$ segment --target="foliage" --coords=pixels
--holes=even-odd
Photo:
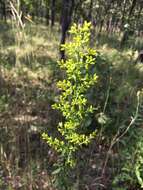
[[[85,124],[89,114],[93,113],[94,109],[92,105],[90,105],[86,96],[91,86],[93,86],[97,81],[97,77],[96,73],[92,73],[92,67],[95,63],[95,57],[96,51],[88,47],[90,36],[90,30],[91,24],[86,22],[85,21],[83,27],[78,27],[75,23],[71,28],[70,33],[73,37],[73,41],[62,46],[62,49],[66,50],[68,57],[67,61],[61,60],[59,63],[60,67],[66,71],[66,78],[63,80],[58,82],[58,86],[61,91],[61,95],[59,97],[59,102],[53,105],[53,108],[60,110],[65,118],[65,122],[60,122],[58,126],[58,130],[62,136],[61,139],[51,137],[51,136],[44,133],[43,137],[47,142],[51,146],[64,157],[64,164],[71,167],[75,166],[75,154],[78,150],[80,148],[85,144],[85,145],[89,144],[91,140],[95,137],[95,132],[93,132],[89,135],[84,134],[85,128]]]
[[[121,158],[125,161],[121,163],[122,165],[119,173],[115,178],[113,182],[113,184],[115,187],[115,189],[118,189],[120,186],[122,190],[123,189],[127,190],[127,189],[132,187],[136,188],[138,187],[143,188],[143,139],[142,137],[143,133],[143,129],[134,127],[130,130],[128,135],[123,141],[125,147],[124,147],[120,150]],[[141,102],[140,101],[138,117],[136,121],[136,124],[137,126],[139,121],[140,123],[143,121],[142,116],[143,107]],[[129,140],[131,142],[128,144]]]

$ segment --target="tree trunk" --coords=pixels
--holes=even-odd
[[[88,16],[88,20],[89,22],[92,21],[92,14],[93,4],[93,0],[91,0],[90,3],[89,11]]]
[[[100,37],[100,33],[101,34],[104,23],[104,22],[103,18],[100,22],[99,35]]]
[[[124,23],[125,15],[126,10],[127,0],[124,0],[123,6],[124,4],[123,8],[121,21],[121,25],[120,27],[121,29]]]
[[[143,7],[143,6],[140,6],[138,14],[136,18],[136,29],[138,29],[138,33],[139,35],[139,31],[140,31],[142,27],[140,27],[140,19]]]
[[[49,11],[50,11],[49,8],[49,1],[46,1],[46,24],[49,25],[49,18],[50,20]]]
[[[20,6],[20,10],[22,11],[22,18],[21,16],[22,22],[24,22],[24,16],[26,13],[26,9],[24,4],[22,0],[21,2]]]
[[[109,4],[109,2],[105,5],[104,10],[104,12],[101,11],[100,16],[100,23],[99,32],[98,36],[100,36],[105,22],[108,18],[106,17],[108,17],[108,13],[112,5],[112,0]],[[101,16],[105,15],[104,16],[104,17]]]
[[[127,21],[127,23],[130,23],[130,19],[132,15],[132,14],[137,2],[137,0],[133,0],[132,3],[128,16]],[[128,39],[129,35],[127,34],[129,33],[128,28],[124,33],[122,38],[121,41],[120,47],[122,48],[125,43]]]
[[[74,13],[73,18],[74,22],[78,23],[80,21],[81,17],[81,15],[79,15],[79,12],[81,12],[81,9],[83,2],[84,1],[80,0],[76,2],[75,1]]]
[[[6,8],[6,2],[4,1],[0,1],[0,2],[2,6],[1,5],[2,11],[2,19],[6,21],[5,22],[7,21]]]
[[[128,19],[129,20],[132,14],[137,2],[137,0],[133,0],[132,3],[131,8],[129,12]]]
[[[53,27],[55,23],[55,4],[56,0],[52,0],[51,5],[51,27]]]
[[[71,23],[72,15],[74,8],[74,0],[63,0],[62,5],[62,12],[61,23],[62,33],[61,37],[60,46],[63,44],[65,44],[66,37],[67,31],[68,30]],[[61,50],[60,48],[60,57],[61,59],[65,59],[65,54],[64,50]]]

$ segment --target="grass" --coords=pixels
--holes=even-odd
[[[31,170],[37,172],[44,172],[43,165],[48,162],[49,166],[52,163],[49,152],[48,154],[49,159],[45,161],[47,153],[48,146],[45,144],[43,149],[43,142],[38,138],[42,130],[46,130],[47,128],[51,128],[56,125],[58,119],[58,115],[51,109],[51,105],[54,101],[56,92],[55,83],[55,75],[58,75],[59,71],[56,61],[58,56],[58,46],[59,40],[54,38],[54,35],[52,40],[52,32],[47,27],[40,25],[26,26],[24,33],[25,38],[20,40],[22,45],[18,46],[15,41],[14,31],[9,25],[5,26],[5,23],[0,23],[0,74],[0,89],[0,131],[1,131],[0,146],[4,152],[0,154],[1,158],[0,167],[2,167],[3,171],[7,171],[3,176],[10,176],[13,172],[13,178],[7,182],[11,184],[15,179],[17,175],[23,176],[21,180],[27,181],[23,188],[28,189],[27,185],[32,181],[33,185],[36,190],[36,178],[38,181],[38,176],[34,177],[35,179],[31,179],[29,177]],[[25,174],[19,174],[19,166],[25,164]],[[46,172],[43,177],[41,176],[45,181],[43,185],[45,185],[49,179],[48,175]],[[8,162],[10,166],[9,171],[5,170]],[[35,139],[33,143],[33,138],[37,139],[40,144],[36,145]],[[21,65],[16,65],[17,56]],[[13,156],[19,158],[14,160],[13,161]],[[4,184],[0,188],[5,188]],[[23,144],[21,148],[20,147],[21,142]],[[39,147],[37,151],[35,146]],[[33,173],[31,177],[32,177],[36,174]],[[57,119],[53,118],[57,116]],[[34,137],[33,133],[34,131],[35,137]],[[30,144],[27,144],[28,140]],[[6,151],[9,149],[10,147],[10,151]],[[39,166],[42,169],[38,169]]]
[[[25,178],[27,185],[32,181],[34,190],[36,190],[36,183],[38,172],[45,172],[45,168],[50,170],[56,158],[56,154],[48,149],[50,148],[40,139],[39,135],[41,131],[48,130],[53,131],[57,124],[60,114],[50,108],[55,100],[55,97],[58,92],[56,86],[56,82],[60,75],[59,68],[57,64],[59,47],[59,32],[56,27],[52,30],[42,24],[34,25],[27,24],[24,31],[24,38],[20,39],[20,45],[17,44],[15,38],[15,32],[10,25],[1,22],[0,25],[0,106],[0,145],[4,152],[0,154],[1,158],[0,165],[3,169],[9,164],[9,168],[5,169],[7,177],[13,174],[13,178],[20,174],[19,165],[22,164],[24,159],[25,169],[23,169],[22,180]],[[134,107],[136,93],[143,88],[143,65],[139,63],[135,64],[135,61],[137,57],[137,51],[141,46],[142,42],[139,38],[130,41],[126,48],[122,50],[119,49],[119,38],[116,36],[107,36],[104,32],[97,41],[96,48],[105,61],[106,66],[110,69],[111,75],[102,72],[102,66],[99,78],[104,82],[111,77],[112,81],[111,85],[112,89],[109,100],[107,104],[108,109],[114,112],[114,108],[110,106],[114,103],[113,102],[117,103],[119,112],[123,112],[121,116],[124,117],[126,111],[129,117],[132,111],[125,108],[128,103],[130,107]],[[100,167],[102,164],[105,150],[103,150],[103,155],[100,156],[97,152],[91,154],[88,149],[85,153],[85,163],[80,163],[85,166],[87,164],[89,168],[82,169],[84,170],[86,178],[83,177],[81,187],[85,188],[86,184],[92,184],[97,173],[102,169],[96,167],[96,162],[98,162]],[[101,81],[101,87],[99,87],[99,101],[100,111],[103,107],[103,100],[105,100],[108,87],[108,85],[103,85]],[[41,181],[44,177],[44,183],[49,180],[49,174],[45,173],[43,177],[41,174]],[[94,142],[90,150],[98,146]],[[17,57],[20,64],[16,65]],[[38,145],[32,138],[37,139]],[[86,160],[89,154],[90,159]],[[23,188],[27,189],[26,184]],[[101,106],[100,103],[100,97],[101,99]],[[106,144],[102,149],[107,146]],[[17,157],[16,161],[13,160]]]

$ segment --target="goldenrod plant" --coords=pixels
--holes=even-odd
[[[95,59],[96,55],[96,51],[90,48],[89,45],[90,35],[91,23],[85,22],[82,27],[75,24],[72,26],[69,32],[72,38],[71,42],[67,43],[61,47],[65,51],[67,55],[67,59],[59,61],[60,68],[65,70],[65,79],[57,83],[58,88],[61,90],[61,94],[59,95],[58,102],[53,105],[53,108],[59,110],[65,118],[64,122],[60,122],[57,129],[61,135],[61,139],[60,137],[55,138],[43,132],[43,139],[45,139],[49,145],[53,148],[64,157],[64,162],[63,164],[70,167],[74,167],[76,163],[76,154],[77,150],[83,146],[81,145],[88,145],[91,141],[96,135],[95,131],[88,135],[84,134],[85,128],[84,123],[91,113],[92,114],[95,108],[88,102],[87,94],[91,87],[96,83],[98,78],[96,74],[92,68],[96,61]]]

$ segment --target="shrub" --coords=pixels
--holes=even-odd
[[[66,61],[63,60],[59,61],[59,65],[65,72],[65,79],[57,83],[58,88],[61,90],[61,94],[59,95],[58,102],[53,105],[53,108],[59,110],[62,114],[64,118],[64,122],[60,122],[57,128],[59,133],[58,137],[55,138],[49,135],[50,134],[43,133],[43,137],[51,147],[55,149],[61,155],[62,159],[62,167],[59,163],[57,173],[58,173],[65,168],[73,168],[76,164],[76,154],[78,150],[82,148],[82,145],[88,145],[95,136],[96,132],[95,131],[87,135],[85,132],[85,129],[87,124],[87,120],[90,114],[92,114],[95,108],[89,103],[87,94],[92,86],[97,82],[97,76],[95,72],[92,68],[95,63],[95,59],[96,51],[89,47],[90,33],[91,24],[86,22],[80,27],[75,24],[71,27],[70,33],[72,37],[72,41],[62,46],[61,48],[66,51],[68,57]]]

